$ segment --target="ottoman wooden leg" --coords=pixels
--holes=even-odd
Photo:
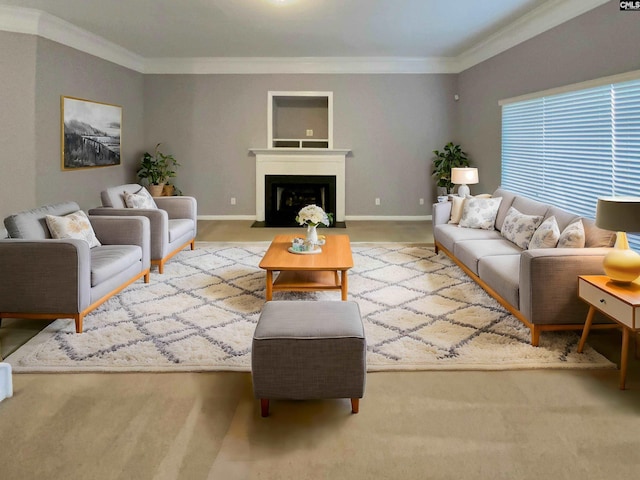
[[[351,398],[352,413],[357,414],[359,411],[359,398]]]
[[[264,417],[268,417],[269,415],[269,399],[260,399],[261,412],[261,416]]]

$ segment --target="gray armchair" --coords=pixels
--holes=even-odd
[[[127,208],[123,193],[138,193],[143,187],[137,184],[127,184],[110,188],[101,192],[102,207],[91,209],[88,214],[95,215],[144,216],[149,219],[151,231],[151,265],[158,265],[158,270],[162,275],[165,262],[189,245],[192,251],[195,247],[195,240],[197,232],[197,203],[195,198],[187,196],[157,197],[153,198],[159,209]]]
[[[3,220],[10,238],[0,240],[0,269],[3,285],[0,291],[0,318],[34,318],[43,319],[74,318],[77,333],[82,333],[84,316],[130,284],[141,278],[148,284],[150,267],[149,222],[145,217],[88,217],[97,238],[102,245],[90,248],[86,240],[72,239],[53,239],[45,221],[46,215],[62,216],[78,211],[79,207],[74,201],[40,207],[12,215]]]

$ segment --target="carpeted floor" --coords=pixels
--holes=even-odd
[[[63,319],[53,323],[8,358],[15,372],[148,371],[250,371],[251,337],[264,301],[264,272],[257,266],[269,242],[247,243],[202,243],[196,251],[181,251],[163,275],[153,274],[151,284],[135,283],[85,318],[85,334],[75,335],[72,321]],[[358,302],[363,316],[368,346],[367,362],[369,371],[396,370],[496,370],[546,368],[611,368],[615,365],[589,347],[584,354],[576,354],[578,334],[570,332],[547,333],[542,336],[540,348],[530,347],[530,331],[491,298],[444,255],[436,255],[430,246],[394,243],[354,243],[354,265],[349,278],[349,298]],[[275,293],[274,299],[304,300],[325,299],[339,300],[339,292]]]

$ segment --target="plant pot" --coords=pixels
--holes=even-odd
[[[164,187],[164,184],[160,184],[158,185],[151,185],[147,186],[147,190],[148,190],[152,197],[157,197],[162,196],[163,191]]]
[[[162,192],[162,195],[165,196],[173,196],[174,192],[174,186],[170,184],[168,185],[164,185]]]

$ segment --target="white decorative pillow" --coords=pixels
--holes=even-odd
[[[543,221],[543,222],[537,229],[533,235],[529,244],[528,249],[547,248],[555,248],[560,237],[560,231],[555,216],[552,216]]]
[[[452,201],[451,214],[449,224],[458,224],[461,218],[465,199],[464,197],[451,197]]]
[[[87,241],[90,248],[101,246],[101,244],[97,238],[87,216],[83,211],[79,211],[63,216],[46,215],[45,219],[51,235],[55,239],[79,239]]]
[[[556,248],[583,248],[585,245],[586,237],[583,224],[580,218],[566,227],[561,234]]]
[[[510,207],[505,218],[501,231],[501,235],[521,248],[527,249],[531,239],[535,231],[542,221],[543,215],[527,215],[523,214],[513,207]]]
[[[151,209],[157,209],[157,205],[150,194],[145,188],[141,188],[138,192],[132,193],[125,191],[123,193],[125,203],[128,208]]]
[[[494,228],[496,215],[503,197],[487,198],[480,198],[472,197],[467,199],[464,203],[462,216],[459,223],[459,227],[473,228],[490,230]]]

